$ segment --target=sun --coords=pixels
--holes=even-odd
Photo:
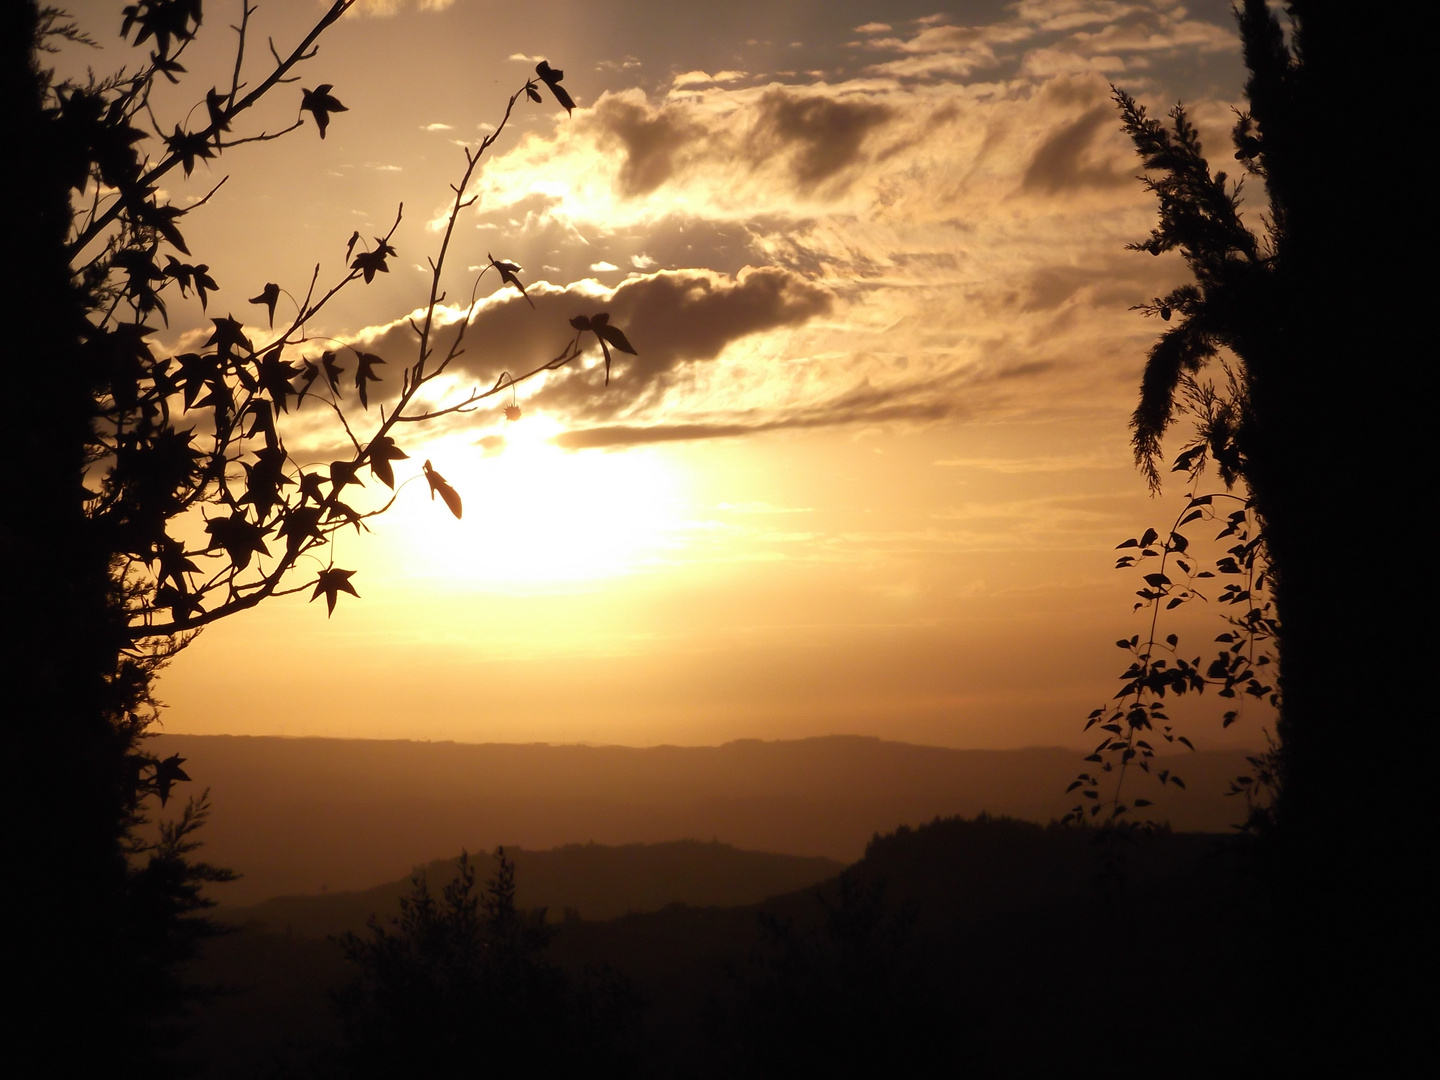
[[[564,428],[550,417],[529,414],[504,426],[503,445],[486,450],[470,434],[446,436],[407,448],[416,464],[427,459],[463,497],[463,517],[455,521],[441,500],[427,497],[423,479],[412,480],[399,494],[395,508],[376,525],[391,558],[406,578],[431,578],[448,588],[485,589],[588,581],[634,573],[659,559],[678,533],[680,477],[655,447],[612,452],[562,450],[550,440]]]

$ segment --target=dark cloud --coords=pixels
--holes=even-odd
[[[894,110],[888,106],[870,102],[837,100],[831,98],[797,94],[778,88],[766,92],[759,104],[759,118],[751,135],[750,154],[754,161],[763,161],[778,155],[789,154],[791,171],[802,190],[807,190],[836,176],[849,166],[863,160],[863,145],[869,132],[890,119]]]
[[[935,378],[880,387],[864,382],[829,400],[784,411],[751,411],[712,420],[653,424],[606,424],[564,432],[551,441],[564,449],[616,448],[637,445],[751,436],[768,432],[895,422],[924,424],[950,421],[972,415],[972,400],[965,391],[1010,380],[1037,378],[1052,371],[1055,365],[1047,360],[1004,366],[983,365],[950,372]]]
[[[623,282],[606,305],[613,321],[624,328],[639,355],[621,357],[615,376],[623,381],[624,391],[597,397],[591,388],[574,379],[557,380],[535,396],[536,404],[556,407],[572,416],[600,419],[624,411],[638,411],[657,402],[670,387],[693,378],[692,365],[715,359],[729,343],[758,332],[802,324],[832,309],[832,294],[788,271],[772,268],[743,270],[736,278],[701,270],[667,271]]]
[[[1107,164],[1097,164],[1089,161],[1089,151],[1097,133],[1103,128],[1114,126],[1114,109],[1107,104],[1098,104],[1074,120],[1060,126],[1050,133],[1037,149],[1026,170],[1021,185],[1023,191],[1056,194],[1084,187],[1108,188],[1133,182],[1133,178]]]
[[[491,386],[503,370],[518,376],[559,355],[573,334],[567,322],[574,316],[606,312],[637,350],[638,356],[617,355],[608,393],[597,392],[594,379],[563,371],[530,399],[533,404],[586,420],[607,420],[622,413],[638,411],[658,401],[671,386],[693,379],[692,365],[713,360],[732,342],[755,333],[801,324],[832,309],[832,294],[783,269],[746,269],[735,277],[704,270],[666,271],[627,280],[608,297],[590,282],[564,287],[532,286],[533,310],[512,290],[506,289],[483,304],[466,330],[463,351],[450,370],[473,377],[476,385]],[[414,357],[416,337],[407,322],[401,319],[361,346],[389,360],[389,371]],[[459,328],[458,324],[440,329],[434,350],[443,356]]]
[[[595,121],[602,129],[601,144],[621,148],[627,157],[618,177],[620,190],[627,198],[647,194],[668,180],[675,170],[676,155],[703,132],[674,109],[650,110],[644,106],[623,98],[607,96],[596,105]]]

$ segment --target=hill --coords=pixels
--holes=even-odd
[[[549,955],[576,978],[588,967],[608,964],[624,973],[646,1003],[628,1075],[660,1077],[787,1076],[795,1074],[1057,1076],[1082,1059],[1087,1070],[1114,1076],[1209,1076],[1224,1068],[1265,1072],[1267,999],[1264,939],[1271,918],[1243,842],[1214,836],[1157,832],[1116,845],[1096,845],[1094,832],[984,817],[940,820],[872,839],[862,860],[840,876],[754,904],[726,907],[682,904],[601,921],[568,918],[560,923]],[[188,1053],[213,1080],[259,1074],[304,1075],[339,1034],[326,995],[350,976],[335,947],[312,937],[265,932],[252,928],[211,943],[195,976],[210,983],[254,988],[213,1002],[201,1013],[198,1039]],[[636,852],[596,845],[587,858],[614,869],[638,865]],[[683,855],[696,863],[745,855],[702,843]]]
[[[1063,790],[1080,765],[1078,751],[1057,748],[1010,751],[952,750],[857,736],[770,742],[745,740],[714,747],[601,747],[223,736],[161,735],[152,743],[152,753],[183,755],[195,789],[209,786],[215,811],[204,835],[206,859],[241,871],[244,877],[218,894],[226,905],[250,905],[275,896],[364,889],[403,877],[412,867],[465,850],[490,851],[500,844],[536,851],[592,841],[608,845],[711,839],[745,849],[854,862],[875,834],[945,816],[990,812],[1043,823],[1063,814],[1073,801]],[[1175,760],[1189,790],[1168,789],[1160,811],[1177,830],[1224,831],[1242,809],[1222,795],[1229,779],[1246,768],[1242,753],[1203,752]]]
[[[516,904],[523,910],[547,908],[551,918],[603,920],[631,913],[658,910],[675,902],[699,907],[752,905],[773,896],[802,889],[838,875],[844,866],[832,859],[744,851],[716,842],[676,841],[667,843],[615,846],[576,844],[542,852],[508,847],[505,852],[516,868]],[[254,929],[320,939],[349,930],[361,931],[371,913],[395,913],[399,899],[412,891],[409,876],[367,890],[274,898],[249,908],[225,908],[225,919]],[[413,872],[426,878],[437,896],[444,884],[455,877],[458,859],[438,860]],[[481,878],[490,873],[493,863],[482,855],[474,860]]]

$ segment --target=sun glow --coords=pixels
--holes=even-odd
[[[679,479],[658,451],[648,449],[623,452],[563,451],[550,441],[563,427],[548,416],[534,415],[506,425],[503,446],[486,451],[470,437],[450,436],[411,449],[412,459],[428,459],[464,498],[463,519],[455,521],[438,499],[425,499],[422,479],[412,481],[380,528],[407,578],[432,578],[442,587],[472,589],[582,581],[626,575],[656,561],[674,541],[680,522],[678,502]]]

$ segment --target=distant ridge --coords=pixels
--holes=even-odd
[[[814,885],[839,874],[845,865],[832,859],[743,851],[726,844],[686,840],[655,844],[606,845],[574,844],[546,851],[506,848],[506,855],[516,866],[517,904],[523,911],[544,907],[553,921],[572,914],[592,920],[658,910],[674,902],[697,906],[741,906]],[[398,913],[398,899],[411,893],[411,875],[423,875],[436,895],[455,876],[458,859],[445,859],[417,868],[404,878],[362,891],[273,898],[250,908],[227,909],[227,918],[270,932],[320,938],[349,930],[361,931],[372,914],[388,917]],[[484,853],[471,853],[478,881],[485,881],[494,870],[494,858]]]
[[[740,848],[854,862],[874,834],[947,816],[987,812],[1042,822],[1061,816],[1074,801],[1063,792],[1080,765],[1081,753],[1072,749],[968,750],[929,747],[858,736],[832,736],[789,741],[742,740],[715,747],[600,747],[165,734],[157,737],[151,751],[184,756],[194,792],[209,786],[215,810],[205,836],[205,857],[246,875],[217,893],[224,904],[247,905],[280,895],[364,889],[403,877],[412,867],[465,850],[490,852],[498,843],[536,851],[589,841],[617,845],[690,839],[717,840]],[[1148,793],[1176,829],[1224,832],[1244,809],[1223,796],[1229,779],[1246,768],[1243,752],[1200,752],[1173,761],[1189,788]]]

